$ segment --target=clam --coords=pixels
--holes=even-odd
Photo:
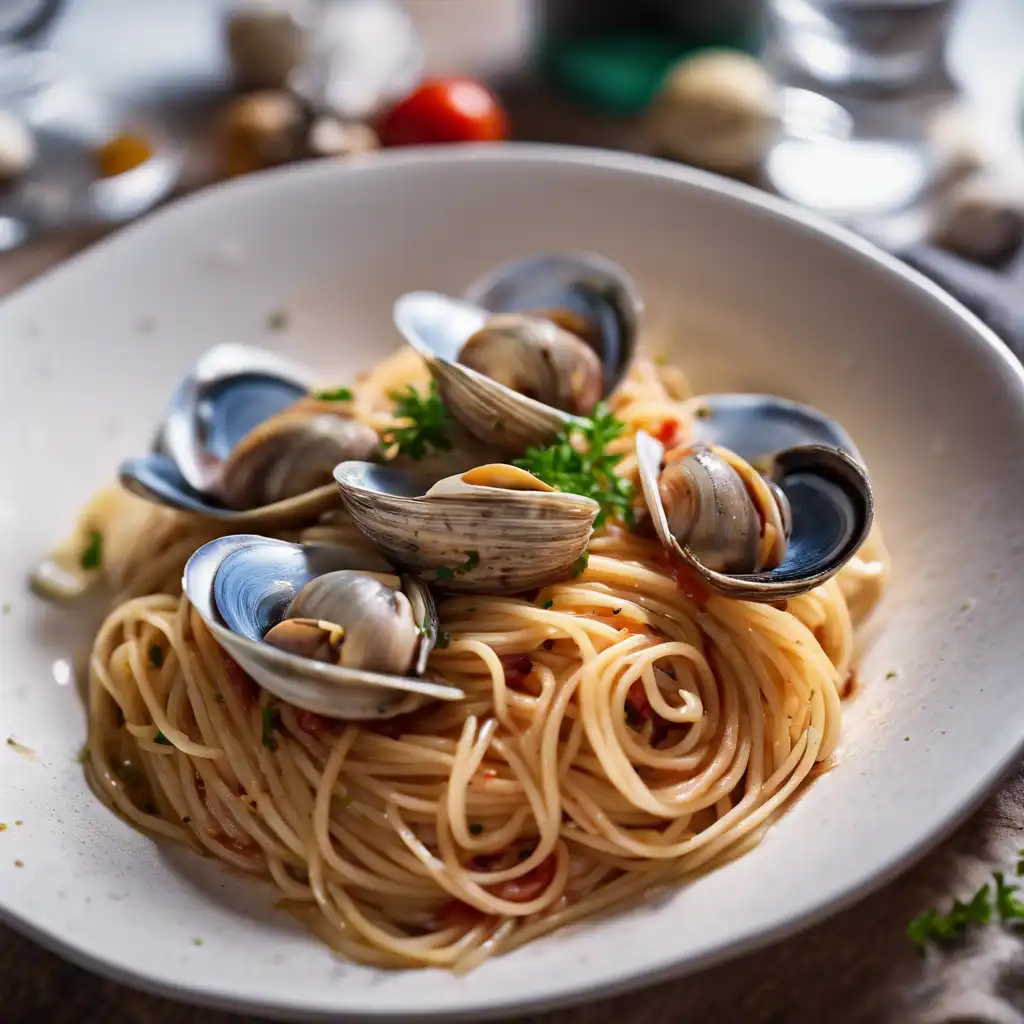
[[[234,535],[210,542],[197,550],[185,565],[183,589],[220,646],[264,689],[290,704],[330,717],[357,720],[382,719],[410,711],[432,700],[460,700],[464,695],[460,689],[421,678],[437,636],[437,612],[427,586],[411,578],[395,576],[392,566],[374,552],[337,546],[298,545],[253,535]]]
[[[693,400],[700,403],[689,444],[666,454],[662,444],[642,431],[637,434],[636,446],[639,474],[646,504],[659,539],[696,571],[712,590],[728,596],[758,601],[779,601],[817,587],[833,576],[855,553],[868,535],[874,514],[871,486],[851,440],[842,428],[816,410],[767,395],[715,395]]]
[[[146,499],[178,509],[231,522],[234,526],[287,526],[309,520],[335,503],[336,495],[330,479],[334,464],[345,459],[369,457],[379,442],[372,428],[341,415],[344,406],[309,397],[310,381],[305,371],[265,351],[225,344],[208,351],[176,390],[149,455],[125,461],[119,469],[123,486]]]
[[[407,571],[424,575],[443,590],[468,593],[518,593],[571,577],[587,547],[600,506],[589,498],[558,491],[524,470],[505,464],[490,464],[438,480],[386,466],[353,461],[340,464],[334,472],[345,505],[355,525],[394,564]]]
[[[411,292],[399,298],[394,307],[394,322],[409,344],[424,357],[453,416],[475,437],[506,456],[520,454],[527,446],[547,444],[577,416],[589,416],[599,400],[613,392],[627,372],[635,350],[638,320],[642,307],[634,286],[623,270],[601,258],[587,253],[546,254],[501,265],[472,286],[462,300],[431,292]]]

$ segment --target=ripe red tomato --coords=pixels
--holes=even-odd
[[[510,137],[507,115],[495,95],[478,81],[465,77],[447,77],[427,81],[383,116],[378,131],[383,146],[396,146],[456,142],[502,141]]]

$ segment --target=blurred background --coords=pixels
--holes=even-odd
[[[309,159],[346,160],[380,147],[513,139],[593,145],[656,155],[747,181],[842,222],[908,260],[950,288],[1012,341],[1024,332],[1014,300],[1024,289],[1024,0],[193,0],[3,0],[0,11],[0,290],[9,289],[80,246],[184,192],[281,164]]]

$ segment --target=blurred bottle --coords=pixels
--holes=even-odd
[[[719,46],[756,51],[762,40],[763,0],[561,0],[538,0],[536,11],[539,63],[542,74],[554,88],[607,113],[634,114],[647,107],[669,67],[679,58],[700,47]]]

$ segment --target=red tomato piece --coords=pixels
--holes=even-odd
[[[327,726],[327,721],[323,717],[316,713],[303,709],[298,709],[296,718],[299,728],[308,733],[316,735]]]
[[[522,877],[513,879],[488,887],[488,891],[499,898],[511,902],[529,902],[538,898],[551,884],[555,876],[557,867],[557,858],[552,853],[535,868]]]
[[[532,670],[532,659],[526,654],[500,656],[500,660],[504,670],[506,683],[511,686],[518,686],[527,678]]]
[[[670,449],[675,446],[679,425],[678,421],[672,420],[666,420],[661,425],[656,435],[657,438],[666,450]]]
[[[384,146],[398,146],[443,143],[503,141],[509,137],[508,117],[496,96],[482,84],[471,78],[454,76],[429,80],[385,114],[378,125],[378,133]]]
[[[642,725],[652,718],[653,712],[642,680],[636,680],[627,691],[626,701],[627,713],[632,723]]]

